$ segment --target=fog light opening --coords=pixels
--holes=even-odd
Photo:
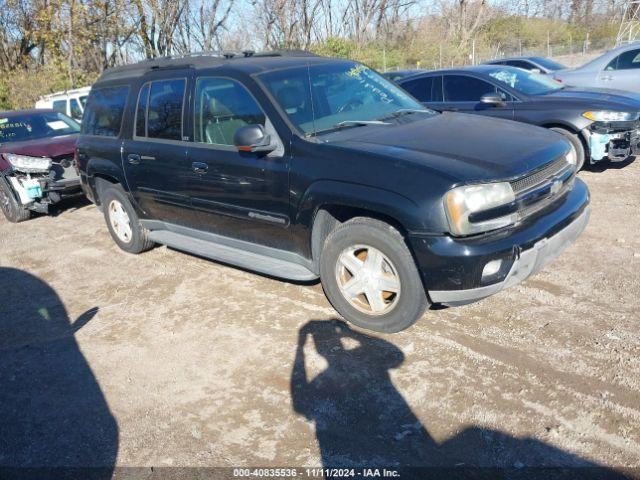
[[[482,280],[486,279],[495,275],[500,271],[502,264],[502,259],[496,259],[498,260],[493,260],[489,262],[484,266],[482,274]]]

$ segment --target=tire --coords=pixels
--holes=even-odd
[[[123,250],[129,253],[137,254],[151,249],[156,244],[148,238],[148,230],[143,228],[135,211],[122,188],[116,184],[109,184],[100,190],[100,200],[103,207],[103,212],[107,226],[112,237],[116,244]]]
[[[584,145],[578,135],[577,135],[566,129],[558,127],[553,127],[549,129],[561,134],[566,137],[573,146],[576,151],[577,157],[577,167],[576,171],[580,171],[585,165],[586,154]]]
[[[19,223],[28,220],[31,216],[31,212],[29,209],[25,208],[17,202],[10,188],[3,179],[0,179],[0,208],[8,221],[14,223]]]
[[[358,217],[341,225],[329,234],[324,243],[320,258],[320,274],[324,292],[335,309],[348,321],[360,327],[378,332],[394,333],[404,330],[413,324],[421,317],[428,305],[427,297],[414,260],[401,234],[389,224],[370,218]],[[379,286],[381,281],[398,292],[387,291]],[[365,293],[354,295],[366,284],[370,294]],[[357,270],[363,267],[370,257],[367,269]],[[369,302],[369,295],[375,301]],[[382,268],[372,267],[381,264]],[[347,269],[346,264],[353,265]]]

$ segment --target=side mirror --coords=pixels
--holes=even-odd
[[[502,107],[506,104],[505,103],[499,95],[494,93],[487,93],[481,97],[480,101],[484,104]]]
[[[271,142],[271,138],[270,135],[266,134],[262,125],[252,124],[239,128],[234,135],[234,144],[238,151],[255,153],[259,152],[266,153],[270,152],[276,149],[277,145]]]

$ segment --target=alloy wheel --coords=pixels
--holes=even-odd
[[[122,204],[117,200],[112,200],[109,204],[108,210],[109,220],[112,228],[119,240],[125,243],[131,242],[132,238],[132,231],[130,219]]]
[[[336,279],[340,292],[351,305],[360,311],[370,315],[382,315],[388,313],[397,305],[401,292],[401,285],[400,278],[395,267],[389,258],[379,250],[368,245],[355,245],[342,251],[337,260],[335,270]]]

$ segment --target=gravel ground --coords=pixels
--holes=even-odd
[[[585,232],[563,255],[522,285],[470,306],[431,310],[411,329],[396,335],[371,335],[343,324],[326,300],[319,285],[299,285],[277,281],[161,247],[136,257],[121,252],[111,240],[98,208],[82,202],[70,204],[55,216],[40,216],[18,226],[0,220],[0,465],[207,466],[305,466],[362,464],[464,466],[571,466],[640,467],[640,161],[580,174],[592,191],[592,218]]]

